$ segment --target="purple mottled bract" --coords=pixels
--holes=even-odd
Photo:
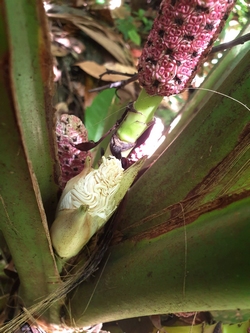
[[[73,146],[88,141],[87,131],[81,120],[77,117],[73,115],[62,114],[57,122],[56,127],[56,134],[58,149],[58,153],[61,170],[61,175],[60,184],[59,184],[62,189],[64,188],[68,180],[79,174],[83,170],[85,163],[85,161],[88,156],[91,157],[91,152],[80,151]]]
[[[205,60],[212,47],[212,45],[223,27],[228,15],[234,6],[235,0],[204,1],[200,0],[163,0],[161,6],[139,60],[138,66],[139,82],[149,95],[153,95],[168,96],[182,92],[190,83],[201,65]]]

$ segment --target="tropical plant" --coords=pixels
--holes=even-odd
[[[68,279],[60,275],[63,263],[53,250],[49,230],[54,218],[58,197],[59,164],[55,146],[55,133],[52,103],[53,87],[50,45],[42,2],[2,0],[0,4],[0,52],[1,130],[0,153],[1,168],[0,191],[0,245],[2,257],[9,263],[12,259],[16,269],[9,270],[11,278],[4,278],[4,265],[0,266],[2,287],[1,309],[6,325],[1,328],[1,332],[11,332],[28,322],[38,322],[52,332],[63,322],[69,327],[79,327],[126,318],[163,313],[222,310],[249,309],[249,287],[250,269],[249,262],[250,176],[249,123],[250,119],[249,100],[249,48],[247,44],[239,45],[226,52],[223,58],[211,71],[201,89],[195,92],[185,106],[185,111],[178,125],[167,137],[157,154],[145,163],[144,172],[131,188],[111,220],[87,261],[80,257]],[[231,326],[245,332],[250,326],[248,320],[241,326]],[[243,33],[250,33],[248,24]],[[98,268],[93,277],[88,275]],[[196,326],[197,331],[202,331],[202,326]],[[223,326],[225,331],[231,327]],[[83,281],[87,275],[89,281]]]

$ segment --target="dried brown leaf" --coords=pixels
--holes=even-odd
[[[101,74],[106,73],[107,69],[121,72],[122,73],[126,73],[133,74],[137,71],[134,67],[122,65],[123,64],[113,63],[108,63],[101,65],[93,61],[85,61],[75,64],[78,66],[88,74],[94,77],[95,78],[99,79]],[[104,81],[109,81],[114,82],[128,79],[128,76],[124,75],[107,74],[100,78]]]
[[[86,16],[82,17],[77,15],[73,15],[68,13],[48,13],[48,17],[59,19],[63,19],[69,21],[103,47],[121,63],[127,65],[132,64],[132,59],[128,49],[126,45],[123,41],[118,34],[114,33],[111,29],[105,26],[98,23],[90,17]]]

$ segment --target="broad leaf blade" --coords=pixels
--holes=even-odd
[[[45,87],[52,87],[49,63],[45,66],[43,59],[50,59],[49,49],[45,38],[45,19],[43,7],[41,2],[19,1],[8,0],[0,2],[0,26],[2,39],[0,45],[1,68],[0,83],[1,96],[0,103],[0,109],[4,111],[0,113],[1,121],[0,160],[1,160],[0,196],[0,227],[7,243],[20,279],[21,285],[19,295],[27,308],[56,289],[60,282],[60,278],[57,269],[50,240],[47,222],[43,204],[47,206],[49,212],[52,212],[56,202],[56,187],[53,181],[53,169],[54,163],[51,153],[51,148],[46,121],[45,107],[50,107],[50,93]],[[58,308],[55,308],[49,315],[51,322],[58,321]]]
[[[88,136],[89,140],[98,141],[101,137],[103,133],[105,122],[108,112],[110,106],[115,94],[115,89],[108,89],[99,93],[95,98],[91,106],[87,108],[86,107],[85,116],[85,125],[88,131]]]

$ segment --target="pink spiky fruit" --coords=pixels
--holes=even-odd
[[[63,189],[68,181],[72,178],[77,175],[83,170],[85,163],[86,157],[91,157],[91,152],[81,151],[77,149],[73,146],[88,141],[88,136],[87,131],[81,120],[77,117],[73,115],[62,114],[57,122],[56,127],[56,134],[59,160],[61,169],[61,173],[60,186]]]
[[[182,92],[191,82],[200,66],[205,60],[212,47],[213,43],[222,29],[227,18],[235,3],[235,0],[219,0],[215,1],[211,0],[163,0],[161,6],[139,60],[138,67],[139,81],[149,95],[153,95],[168,96]]]

